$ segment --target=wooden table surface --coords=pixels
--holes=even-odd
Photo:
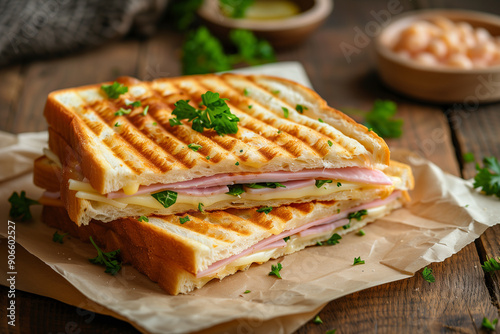
[[[377,75],[372,40],[347,62],[339,47],[342,42],[353,44],[356,27],[363,29],[367,22],[374,20],[373,12],[387,9],[389,1],[338,1],[328,21],[298,48],[277,52],[278,61],[301,61],[315,88],[331,105],[340,109],[350,107],[368,110],[376,98],[395,100],[398,105],[398,116],[404,119],[404,134],[399,140],[388,140],[390,148],[407,148],[420,154],[452,174],[467,178],[475,176],[474,163],[464,163],[462,153],[472,152],[477,161],[486,156],[500,157],[500,103],[470,108],[461,104],[440,106],[412,100],[390,91],[381,84]],[[418,273],[412,278],[376,287],[349,295],[329,303],[319,314],[324,323],[320,325],[307,323],[296,333],[321,333],[334,328],[340,333],[417,333],[442,332],[475,333],[484,331],[481,327],[482,317],[498,318],[500,307],[500,273],[484,274],[480,264],[492,256],[500,257],[500,225],[489,229],[477,240],[444,262],[431,264],[437,281],[431,285]],[[110,80],[120,75],[129,75],[145,80],[180,74],[180,49],[183,39],[182,35],[162,28],[156,35],[146,40],[128,39],[114,42],[96,49],[56,58],[32,61],[0,68],[0,130],[15,133],[46,130],[47,126],[42,116],[46,96],[52,90]],[[74,307],[52,299],[24,292],[17,291],[17,324],[15,328],[6,325],[7,288],[2,286],[0,332],[23,333],[37,332],[66,333],[69,321],[76,323],[80,333],[133,333],[137,332],[130,324],[108,316],[97,315],[89,324]],[[437,1],[442,7],[473,9],[500,14],[500,4],[495,0],[477,1]],[[430,1],[401,1],[405,12]]]

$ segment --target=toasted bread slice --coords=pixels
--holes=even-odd
[[[51,128],[57,133],[77,152],[83,175],[99,193],[105,194],[122,189],[136,189],[138,185],[176,182],[225,173],[288,171],[317,168],[338,168],[352,166],[381,169],[389,164],[389,151],[385,142],[374,133],[337,110],[329,107],[315,92],[294,82],[267,76],[247,76],[232,74],[219,75],[204,75],[154,80],[150,82],[143,82],[130,78],[119,78],[118,81],[128,87],[128,92],[112,100],[100,89],[101,84],[57,91],[50,94],[45,107],[45,116]],[[202,94],[209,90],[220,93],[221,97],[226,98],[232,113],[239,117],[238,133],[220,136],[213,130],[206,130],[201,133],[191,129],[191,123],[185,121],[179,126],[170,126],[174,104],[181,99],[190,100],[193,107],[198,107]],[[121,107],[130,110],[130,114],[119,116],[115,115]],[[142,106],[133,108],[127,103],[140,100]],[[190,144],[201,145],[200,149],[196,152],[188,148]],[[54,150],[63,161],[63,152]]]
[[[43,221],[50,226],[69,232],[87,242],[90,236],[107,251],[120,249],[123,260],[131,263],[137,269],[147,275],[170,294],[186,293],[204,285],[214,278],[221,279],[238,271],[248,269],[252,263],[264,263],[271,259],[280,257],[327,240],[335,233],[342,235],[360,228],[400,207],[405,200],[405,196],[392,196],[386,202],[367,210],[367,214],[360,219],[340,219],[362,203],[353,201],[304,203],[278,207],[267,214],[256,209],[233,209],[222,211],[195,213],[187,215],[150,216],[147,222],[131,217],[104,223],[94,220],[88,225],[79,227],[71,221],[64,208],[44,207],[43,214]],[[326,217],[332,217],[338,224],[330,228],[311,231],[313,233],[304,233],[306,225],[320,221]],[[251,250],[267,238],[277,238],[283,244],[274,248],[259,248]],[[185,223],[179,219],[186,217],[190,218]],[[282,240],[285,233],[290,237],[286,240]],[[251,249],[240,257],[236,256]],[[210,271],[210,265],[217,267]]]

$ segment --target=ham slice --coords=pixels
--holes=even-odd
[[[271,236],[259,242],[242,252],[216,262],[212,264],[206,269],[197,273],[196,278],[205,277],[217,272],[221,268],[234,261],[244,256],[249,255],[264,250],[272,249],[269,246],[286,237],[296,234],[306,233],[309,234],[318,233],[320,227],[325,229],[324,231],[332,230],[340,226],[346,225],[348,221],[347,217],[349,213],[372,208],[388,204],[401,195],[401,191],[394,191],[391,195],[384,199],[380,199],[358,206],[337,214],[314,221],[297,228],[280,233],[280,234]],[[317,227],[319,228],[310,233],[304,231]]]
[[[192,180],[168,184],[157,184],[146,186],[141,186],[135,195],[147,194],[165,190],[179,191],[181,189],[204,188],[241,183],[280,182],[281,183],[291,181],[304,180],[325,179],[340,180],[365,184],[384,185],[392,185],[392,181],[382,171],[364,168],[354,167],[345,167],[347,168],[327,169],[308,169],[297,172],[285,172],[281,171],[262,173],[250,173],[232,174],[230,173],[198,178]],[[122,190],[107,194],[107,198],[114,198],[127,197]]]

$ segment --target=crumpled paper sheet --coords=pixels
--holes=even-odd
[[[154,333],[219,332],[231,332],[291,333],[311,318],[329,301],[363,289],[410,277],[417,271],[432,262],[443,261],[474,240],[489,227],[500,223],[500,206],[497,199],[481,195],[471,187],[471,182],[443,173],[437,166],[408,152],[393,152],[392,158],[412,165],[417,187],[412,193],[412,201],[408,207],[396,211],[389,216],[365,227],[366,235],[362,237],[352,234],[346,236],[335,246],[312,247],[280,259],[283,266],[282,281],[268,275],[272,264],[277,264],[277,260],[240,272],[221,281],[213,281],[201,289],[187,295],[171,296],[164,293],[157,285],[127,264],[116,277],[105,274],[103,267],[90,264],[87,259],[95,256],[95,251],[91,245],[72,238],[65,238],[64,245],[52,242],[53,230],[39,221],[39,208],[33,210],[34,222],[16,223],[16,241],[42,262],[31,265],[36,260],[18,248],[17,267],[17,289],[45,295],[79,307],[125,319],[141,330]],[[11,135],[0,133],[0,143],[17,143],[0,148],[0,161],[2,180],[0,184],[0,203],[5,203],[13,191],[26,190],[29,197],[36,198],[42,191],[33,186],[27,167],[13,169],[9,164],[25,163],[35,149],[41,154],[41,142],[46,141],[46,133]],[[7,222],[9,205],[1,205],[0,216]],[[363,265],[351,266],[354,256],[359,256],[367,262]],[[6,261],[1,261],[1,276],[7,275]],[[1,224],[0,235],[7,236],[7,224]],[[1,247],[5,250],[5,238]],[[247,294],[242,294],[246,290],[252,290]]]

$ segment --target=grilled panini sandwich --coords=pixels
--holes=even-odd
[[[49,95],[44,114],[49,124],[49,149],[46,154],[53,164],[61,167],[59,175],[61,197],[71,219],[78,225],[87,224],[93,219],[107,222],[122,218],[146,215],[165,215],[195,211],[223,210],[229,208],[273,207],[295,203],[318,201],[368,201],[389,196],[396,189],[406,190],[405,177],[389,174],[389,151],[385,142],[374,133],[326,104],[315,92],[296,83],[275,77],[225,74],[172,78],[143,82],[130,78],[120,78],[116,82],[56,91]]]
[[[300,250],[308,246],[322,244],[326,246],[338,243],[342,235],[361,228],[366,224],[386,215],[398,208],[408,199],[407,191],[395,190],[383,199],[330,201],[318,201],[285,205],[269,208],[227,209],[223,211],[196,211],[175,215],[151,215],[147,218],[132,217],[122,218],[105,223],[94,219],[87,225],[78,226],[69,218],[63,203],[57,196],[52,196],[58,188],[53,186],[59,182],[58,167],[48,158],[42,157],[35,163],[35,181],[49,190],[40,200],[44,205],[43,220],[48,225],[67,232],[88,242],[89,236],[108,251],[120,249],[123,261],[130,263],[171,294],[187,293],[206,284],[213,279],[221,279],[238,271],[248,269],[252,263],[262,263]],[[392,161],[386,171],[390,176],[401,179],[401,184],[411,188],[413,181],[409,167]]]

